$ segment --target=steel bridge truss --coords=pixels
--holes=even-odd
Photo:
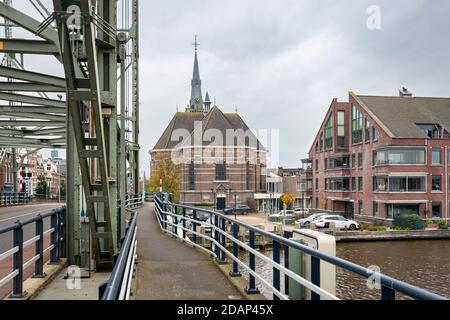
[[[40,0],[29,0],[42,18],[38,20],[11,6],[10,0],[3,0],[0,4],[0,14],[5,20],[5,28],[9,24],[33,34],[38,39],[21,39],[11,38],[0,39],[0,52],[13,63],[0,67],[0,77],[6,80],[0,82],[0,101],[7,102],[0,106],[0,149],[0,156],[7,152],[5,148],[55,148],[66,149],[68,170],[67,187],[69,254],[72,263],[91,269],[89,261],[94,258],[98,268],[110,268],[121,238],[125,235],[126,220],[125,201],[126,193],[137,193],[139,182],[139,66],[138,0],[53,0],[53,6]],[[23,55],[53,56],[62,66],[64,77],[30,70],[24,67]],[[82,228],[83,222],[89,225],[90,233],[84,234]],[[122,15],[122,27],[118,27],[118,15]],[[87,212],[87,218],[80,218],[80,212]],[[82,260],[82,251],[90,255]],[[18,54],[22,59],[16,60]]]

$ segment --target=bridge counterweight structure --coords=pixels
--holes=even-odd
[[[0,39],[0,52],[6,56],[14,54],[49,57],[61,65],[64,76],[28,69],[18,63],[0,67],[0,77],[15,80],[10,82],[0,82],[0,101],[8,101],[9,105],[0,103],[0,148],[65,149],[67,154],[68,255],[71,263],[91,269],[90,260],[95,259],[98,268],[111,268],[120,240],[125,235],[126,217],[125,205],[127,193],[137,193],[139,182],[139,72],[138,0],[75,0],[71,1],[53,0],[53,7],[49,8],[41,2],[30,1],[42,18],[42,23],[23,9],[13,8],[9,1],[0,2],[0,15],[9,21],[17,28],[33,34],[34,39]],[[119,16],[126,16],[131,25],[119,30]],[[123,70],[118,78],[118,66]],[[83,213],[87,213],[87,219],[82,217]]]

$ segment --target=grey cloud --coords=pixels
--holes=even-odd
[[[235,105],[252,128],[281,128],[281,165],[296,166],[307,151],[326,110],[334,96],[345,101],[349,90],[367,94],[395,95],[400,85],[406,85],[418,95],[448,96],[449,45],[442,39],[450,24],[447,17],[450,11],[449,1],[356,1],[324,1],[146,1],[143,6],[148,18],[144,21],[148,31],[142,55],[154,71],[143,75],[143,81],[150,89],[143,102],[146,106],[149,126],[144,128],[146,140],[143,145],[145,151],[151,148],[175,110],[175,105],[184,106],[188,101],[193,54],[190,44],[193,34],[200,34],[200,65],[204,89],[217,96],[219,106],[228,111],[234,110]],[[382,30],[371,31],[366,28],[366,8],[374,3],[382,8]],[[164,73],[163,83],[157,76]]]

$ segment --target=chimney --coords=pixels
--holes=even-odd
[[[399,96],[403,98],[412,98],[413,96],[414,95],[410,92],[409,92],[407,88],[403,87],[399,90]]]

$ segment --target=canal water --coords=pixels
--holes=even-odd
[[[337,243],[337,256],[365,267],[378,266],[382,273],[419,287],[450,298],[450,240],[436,240],[432,241],[408,241]],[[367,281],[361,277],[337,267],[336,285],[337,289],[336,295],[341,299],[350,300],[369,300],[380,299],[380,290],[370,290],[367,286]],[[271,283],[273,269],[260,259],[256,259],[256,269]],[[272,298],[268,290],[257,281],[257,285],[265,296]],[[268,257],[272,257],[272,252],[267,251],[263,253]],[[242,253],[240,257],[246,261],[247,255]],[[397,295],[397,299],[407,299],[401,295]],[[284,285],[282,278],[281,285],[283,291]],[[243,272],[246,278],[247,274]]]

